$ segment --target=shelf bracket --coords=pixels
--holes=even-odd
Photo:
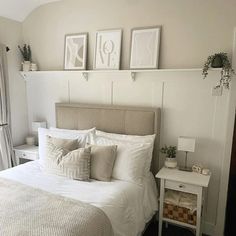
[[[85,79],[87,82],[88,80],[88,72],[82,72],[82,76],[84,80]]]
[[[24,80],[28,79],[27,78],[27,74],[23,72],[20,72],[21,75]]]
[[[131,77],[132,81],[133,80],[134,83],[136,79],[136,72],[131,71],[131,75],[130,73]]]

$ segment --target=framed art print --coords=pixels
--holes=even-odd
[[[84,70],[86,69],[87,55],[87,42],[88,34],[86,33],[80,33],[82,34],[66,35],[65,38],[65,46],[64,65],[64,69],[67,70]]]
[[[131,35],[131,43],[130,64],[130,68],[133,69],[157,69],[158,67],[159,56],[160,38],[161,28],[159,27],[152,27],[148,28],[137,28],[132,30]]]
[[[120,67],[120,61],[121,47],[122,31],[121,29],[118,29],[114,30],[109,30],[97,31],[96,34],[96,41],[94,57],[94,69],[106,69],[111,70],[116,69],[117,71]]]

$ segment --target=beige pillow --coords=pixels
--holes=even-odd
[[[112,172],[116,156],[117,145],[107,146],[101,146],[91,145],[91,155],[91,171],[90,175],[92,179],[94,179],[104,181],[109,181],[111,180]]]
[[[44,167],[45,172],[52,174],[61,175],[73,179],[88,181],[90,177],[90,155],[91,149],[90,147],[86,148],[81,148],[69,151],[75,143],[71,142],[71,144],[68,139],[64,144],[62,140],[57,139],[47,136],[46,148],[47,147],[45,160]],[[54,145],[55,143],[60,144],[61,146]],[[62,147],[68,147],[66,149]],[[74,140],[69,140],[72,141]]]

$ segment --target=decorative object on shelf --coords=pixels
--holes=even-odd
[[[38,69],[38,67],[36,63],[31,63],[30,66],[30,71],[37,71]]]
[[[208,57],[206,62],[205,63],[202,71],[203,79],[204,79],[207,77],[209,68],[211,67],[214,68],[222,68],[221,73],[221,78],[219,83],[220,84],[215,87],[223,87],[227,89],[229,89],[229,85],[231,80],[232,75],[236,73],[235,72],[232,68],[231,64],[227,55],[227,53],[221,52],[222,53],[217,53]]]
[[[202,174],[205,175],[210,175],[211,173],[212,172],[208,169],[204,168],[203,170],[202,168]]]
[[[133,69],[154,69],[158,68],[159,56],[160,40],[161,28],[160,26],[156,26],[154,27],[140,28],[136,28],[132,29],[131,34],[131,42],[130,63],[130,68]]]
[[[22,63],[23,67],[23,71],[30,71],[31,61],[31,57],[32,57],[30,45],[24,44],[23,47],[20,47],[18,44],[18,47],[22,55],[24,61]]]
[[[166,145],[160,149],[160,152],[166,155],[165,166],[168,168],[175,168],[177,167],[176,154],[176,146],[168,146]]]
[[[120,66],[121,43],[122,37],[122,30],[120,29],[117,29],[113,30],[109,30],[97,31],[96,34],[96,42],[94,58],[94,69],[114,69],[119,70]]]
[[[183,171],[187,171],[191,172],[192,170],[192,168],[190,168],[187,166],[187,162],[188,152],[194,152],[195,150],[195,142],[196,142],[195,138],[183,136],[180,136],[178,139],[178,151],[182,151],[186,152],[185,159],[185,165],[178,168]]]
[[[65,37],[65,46],[64,65],[64,69],[67,70],[84,70],[86,69],[87,57],[87,43],[88,33],[79,33],[81,34],[77,34],[67,35]]]
[[[192,170],[193,172],[201,174],[202,172],[203,166],[199,164],[196,164],[192,166]]]

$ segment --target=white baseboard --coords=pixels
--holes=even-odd
[[[203,225],[203,233],[210,236],[215,236],[215,225],[212,223],[208,222],[204,222]]]

